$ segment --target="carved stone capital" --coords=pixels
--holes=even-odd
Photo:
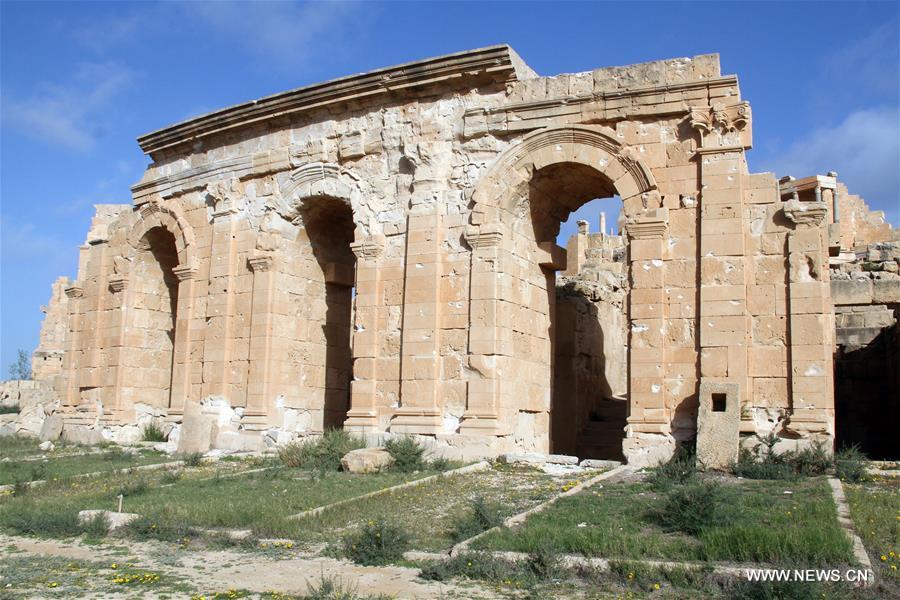
[[[172,269],[173,273],[180,282],[193,279],[196,275],[198,270],[195,265],[179,265]]]
[[[82,286],[77,283],[65,289],[64,291],[67,297],[72,298],[79,298],[83,297],[84,293]]]
[[[468,225],[465,231],[465,238],[470,247],[474,249],[492,248],[497,247],[501,244],[503,236],[502,226],[498,223],[486,223],[479,225]]]
[[[707,148],[716,147],[751,147],[751,121],[752,117],[749,103],[745,101],[729,105],[722,103],[715,103],[711,106],[692,107],[690,115],[691,126],[700,133],[701,147]]]
[[[127,278],[121,275],[115,275],[110,277],[108,281],[108,287],[111,292],[116,293],[123,291],[127,285]]]
[[[825,220],[828,212],[827,206],[824,201],[802,202],[795,199],[784,202],[783,211],[786,217],[798,226],[811,227],[820,227]]]
[[[213,204],[213,209],[212,216],[216,219],[226,218],[238,212],[238,203],[241,197],[240,184],[239,179],[233,178],[229,180],[209,183],[206,188],[206,194]]]
[[[271,270],[274,264],[274,258],[272,254],[266,253],[257,253],[248,258],[248,265],[251,270],[255,272],[267,272]]]
[[[643,214],[628,220],[625,226],[628,235],[630,239],[651,239],[664,237],[667,231],[668,225],[668,208],[660,208],[656,209],[648,210]]]
[[[351,249],[358,259],[376,259],[384,252],[385,240],[383,235],[372,235],[362,239],[351,243]]]

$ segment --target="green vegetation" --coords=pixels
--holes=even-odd
[[[396,525],[382,520],[368,522],[357,530],[345,535],[342,540],[343,552],[345,556],[357,564],[368,565],[382,565],[398,561],[403,558],[403,554],[409,547],[409,535],[401,528]]]
[[[156,421],[152,421],[143,429],[143,441],[152,442],[165,442],[167,438],[162,429]]]
[[[858,483],[866,480],[867,476],[867,457],[855,446],[840,450],[835,454],[834,463],[835,476],[839,479],[846,482]]]
[[[658,514],[659,521],[666,531],[679,531],[692,535],[697,535],[706,529],[714,527],[722,523],[723,503],[723,494],[718,484],[707,482],[697,482],[687,485],[679,486],[671,489],[667,492],[662,510]]]
[[[864,484],[849,484],[844,486],[853,521],[857,531],[862,539],[875,569],[878,580],[885,584],[891,593],[884,596],[900,597],[900,480],[893,478],[885,481],[871,481]]]
[[[366,447],[365,441],[342,430],[329,430],[320,438],[291,443],[282,447],[279,451],[279,458],[286,467],[312,470],[322,472],[332,472],[340,470],[340,460],[349,451]]]
[[[651,470],[647,480],[656,491],[665,491],[677,485],[681,485],[694,480],[698,472],[696,465],[696,455],[691,446],[681,446],[667,463],[663,463]]]
[[[394,459],[393,469],[403,472],[411,472],[425,468],[426,465],[423,459],[424,448],[417,443],[414,439],[407,437],[388,440],[384,445],[385,449],[391,454]]]
[[[561,500],[548,510],[532,516],[521,528],[490,534],[475,543],[478,548],[530,552],[547,545],[559,552],[616,558],[653,558],[675,560],[702,560],[817,565],[850,564],[852,560],[850,544],[837,523],[835,507],[827,483],[822,480],[806,480],[790,484],[761,481],[749,481],[739,485],[720,486],[715,504],[716,522],[705,526],[687,523],[686,528],[698,531],[695,535],[668,531],[659,516],[671,502],[686,502],[684,493],[678,501],[654,492],[649,484],[614,484],[601,489],[592,489]]]
[[[59,479],[84,474],[159,463],[168,461],[169,457],[163,453],[147,450],[132,454],[116,448],[103,453],[94,453],[81,455],[65,456],[44,461],[16,461],[0,463],[0,484],[6,484],[51,479]]]
[[[775,435],[770,434],[763,437],[756,436],[760,443],[752,449],[741,448],[737,463],[731,468],[735,475],[751,479],[790,480],[821,475],[840,470],[843,473],[851,473],[855,476],[865,476],[865,457],[854,449],[842,451],[834,457],[823,443],[818,442],[798,451],[776,452],[774,448],[780,439]]]
[[[20,409],[18,405],[9,405],[5,406],[0,406],[0,414],[17,414]]]
[[[190,467],[197,467],[201,465],[203,461],[203,453],[199,452],[194,452],[179,456],[179,459],[183,462],[185,466]]]
[[[410,547],[419,550],[435,551],[449,549],[455,542],[456,525],[470,509],[470,502],[479,496],[490,497],[502,510],[498,516],[505,518],[542,502],[561,491],[560,485],[545,473],[525,468],[506,468],[459,475],[450,475],[424,484],[354,501],[316,515],[280,524],[274,523],[269,526],[277,535],[311,542],[328,543],[370,521],[388,521],[401,527],[410,534]],[[431,474],[420,470],[421,475]],[[394,476],[402,475],[393,471]]]
[[[496,504],[487,502],[482,495],[468,501],[467,510],[454,519],[452,530],[452,538],[454,542],[460,542],[503,523],[502,508]]]
[[[10,380],[30,380],[32,377],[30,354],[22,349],[17,349],[17,357],[15,361],[9,365],[8,371]]]

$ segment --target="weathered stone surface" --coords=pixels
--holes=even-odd
[[[741,399],[738,384],[702,382],[700,386],[698,424],[696,449],[698,466],[702,468],[724,470],[737,462],[739,449],[739,436],[741,413]]]
[[[620,461],[594,459],[584,459],[577,464],[581,467],[588,469],[611,469],[623,465]]]
[[[48,441],[54,441],[59,439],[62,433],[63,427],[63,419],[61,414],[53,414],[44,419],[39,436],[41,440]]]
[[[212,418],[206,415],[194,414],[185,415],[185,416],[178,435],[177,452],[181,454],[189,454],[199,452],[207,452],[211,447],[216,435],[218,427]]]
[[[389,68],[248,102],[140,137],[150,164],[126,205],[98,205],[74,281],[55,283],[38,358],[53,357],[40,374],[56,394],[42,403],[46,415],[60,408],[68,424],[103,423],[111,440],[153,420],[177,422],[168,445],[183,451],[251,447],[320,434],[332,426],[375,435],[415,435],[432,440],[431,449],[456,457],[613,451],[635,465],[654,465],[697,431],[696,390],[705,383],[735,384],[748,411],[781,410],[798,437],[808,440],[834,431],[832,296],[867,302],[856,290],[898,278],[890,226],[830,174],[796,178],[750,173],[745,153],[752,145],[752,113],[733,75],[721,75],[717,55],[664,60],[540,78],[507,46],[494,46]],[[616,233],[580,234],[565,253],[553,244],[561,222],[591,198],[620,197]],[[830,259],[854,261],[858,255],[885,263],[876,274],[829,269]],[[564,268],[581,300],[558,296],[553,273]],[[830,288],[831,271],[869,283]]]
[[[62,432],[62,436],[65,441],[72,443],[84,445],[95,445],[104,441],[102,432],[102,428],[96,427],[91,427],[80,425],[65,425]]]
[[[245,433],[231,432],[222,432],[217,435],[214,442],[215,448],[237,452],[262,452],[266,447],[263,437],[259,432],[249,432]]]
[[[127,525],[141,516],[135,513],[118,512],[105,510],[98,510],[92,509],[79,511],[78,516],[79,523],[84,524],[89,522],[96,518],[99,514],[106,518],[108,525],[108,531],[112,532]]]
[[[383,448],[364,448],[353,450],[344,455],[341,460],[341,466],[342,470],[352,473],[373,473],[382,471],[390,467],[394,462],[394,458],[388,451]]]
[[[46,452],[52,451],[55,447],[52,441],[45,441],[41,443],[40,443],[38,447],[41,451]]]

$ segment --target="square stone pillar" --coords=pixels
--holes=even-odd
[[[471,225],[466,229],[465,239],[472,249],[470,275],[470,309],[468,371],[479,374],[468,381],[467,407],[460,426],[460,433],[473,435],[500,435],[500,380],[498,368],[504,357],[512,357],[512,346],[510,332],[500,327],[501,295],[501,244],[503,240],[502,226],[497,222],[478,225]]]
[[[396,410],[390,424],[391,432],[414,434],[435,434],[443,431],[443,418],[439,397],[441,384],[440,361],[441,285],[443,253],[442,244],[444,235],[441,205],[434,203],[414,205],[408,218],[402,329],[400,406]]]
[[[65,293],[69,299],[68,304],[68,314],[69,346],[64,356],[63,372],[66,373],[66,388],[63,400],[63,405],[73,407],[78,405],[80,401],[80,394],[79,385],[80,375],[79,368],[80,364],[84,293],[83,288],[79,282],[74,282],[72,286],[65,289]]]
[[[629,437],[633,437],[637,434],[669,434],[671,430],[670,418],[666,404],[664,351],[667,314],[664,261],[665,241],[668,228],[668,208],[647,209],[644,214],[629,221],[625,226],[629,237],[629,257],[632,286],[629,295],[629,317],[630,327],[628,393],[630,409],[627,421]]]
[[[783,213],[796,227],[788,236],[789,270],[788,297],[790,381],[790,398],[791,412],[789,428],[805,437],[825,436],[834,439],[834,400],[832,359],[834,343],[834,319],[831,299],[828,254],[827,205],[822,201],[805,202],[790,200],[784,204]]]
[[[178,292],[175,320],[175,337],[173,349],[173,360],[169,407],[169,414],[183,414],[186,404],[191,398],[191,392],[193,367],[191,354],[194,298],[195,294],[195,282],[198,270],[196,266],[191,264],[177,266],[173,268],[173,273],[178,281]]]
[[[353,359],[350,406],[343,428],[351,431],[368,432],[380,431],[378,398],[379,366],[381,358],[379,334],[387,321],[386,308],[384,304],[384,285],[380,260],[384,251],[385,241],[383,236],[371,236],[352,242],[351,248],[356,256],[356,289],[352,345]]]
[[[272,386],[276,383],[276,374],[272,370],[273,322],[274,286],[275,277],[274,258],[271,253],[258,251],[248,258],[248,265],[253,274],[250,329],[248,391],[245,415],[252,416],[274,415]]]

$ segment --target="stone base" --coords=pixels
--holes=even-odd
[[[623,441],[623,451],[627,464],[637,468],[654,467],[664,463],[671,459],[675,452],[677,445],[674,437],[669,434],[655,433],[644,433],[634,432],[629,429],[627,436]]]

